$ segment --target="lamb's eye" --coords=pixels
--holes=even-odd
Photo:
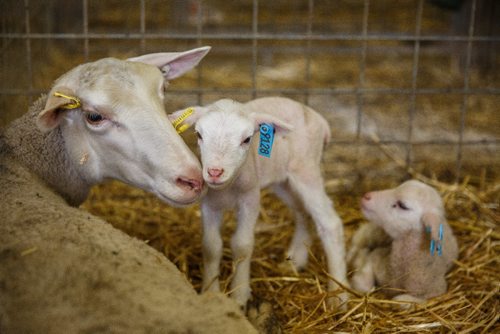
[[[96,125],[100,123],[104,120],[104,118],[101,114],[93,112],[86,114],[86,119],[89,124]]]
[[[251,138],[251,136],[247,137],[242,143],[243,144],[248,144],[250,142]]]
[[[403,210],[410,210],[410,209],[406,204],[401,201],[397,201],[395,205],[395,207],[397,206],[399,208]]]
[[[198,132],[196,132],[197,137],[200,141],[201,140],[203,139],[200,133]]]

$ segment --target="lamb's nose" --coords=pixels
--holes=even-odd
[[[207,171],[209,176],[214,177],[219,177],[223,174],[224,170],[223,168],[208,168],[208,170]]]
[[[363,197],[363,199],[367,201],[371,200],[372,196],[371,193],[366,193]]]
[[[201,179],[195,179],[181,176],[177,178],[176,182],[178,186],[191,190],[192,190],[197,193],[198,193],[202,190],[203,184],[203,180]]]

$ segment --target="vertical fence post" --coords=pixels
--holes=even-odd
[[[410,98],[410,102],[408,116],[408,128],[406,150],[406,168],[408,169],[412,166],[413,158],[413,131],[416,108],[417,84],[419,65],[420,42],[421,26],[424,0],[419,0],[417,10],[416,18],[415,37],[413,54],[412,77],[411,93]]]
[[[311,40],[312,33],[312,29],[314,9],[314,0],[308,0],[308,16],[306,36],[307,36],[306,45],[306,59],[305,88],[306,86],[304,101],[306,105],[309,105],[310,90],[311,74],[311,56],[312,38]]]
[[[252,28],[252,99],[255,99],[257,95],[257,78],[256,80],[257,65],[258,49],[257,51],[258,44],[257,40],[258,34],[258,0],[253,0]]]
[[[84,60],[86,63],[89,59],[89,49],[88,28],[88,0],[82,0],[83,31],[84,39],[83,37],[84,45]]]
[[[463,89],[462,102],[460,112],[459,137],[457,147],[456,170],[456,182],[459,182],[461,176],[461,172],[463,160],[463,147],[464,139],[465,121],[467,110],[467,105],[470,93],[469,88],[469,75],[471,63],[472,49],[472,39],[474,35],[474,31],[476,11],[476,0],[473,0],[471,6],[471,15],[469,23],[468,36],[467,41],[466,58],[464,72],[464,84]]]
[[[359,63],[359,78],[358,87],[356,90],[357,116],[356,119],[356,139],[359,143],[361,137],[362,127],[363,106],[364,102],[363,97],[363,90],[365,86],[365,73],[366,69],[367,47],[368,39],[367,41],[368,29],[368,22],[370,2],[369,0],[365,0],[364,3],[363,15],[362,30],[362,42],[361,55]]]
[[[196,23],[197,23],[196,27],[197,31],[197,38],[196,42],[198,47],[202,47],[203,25],[203,1],[199,0],[196,7],[197,9],[197,19]],[[202,71],[204,61],[197,65],[197,85],[198,89],[197,100],[197,104],[201,105],[203,101],[202,84],[202,80],[203,76]]]
[[[146,20],[145,15],[146,17],[145,10],[145,0],[140,0],[140,31],[141,35],[140,46],[140,50],[142,54],[144,54],[146,49],[146,41],[144,35],[145,37],[146,31]]]
[[[25,24],[25,28],[26,40],[25,44],[26,50],[26,61],[27,65],[28,83],[28,90],[30,93],[28,99],[30,105],[32,102],[32,97],[31,93],[33,90],[33,80],[32,63],[31,40],[30,36],[31,32],[30,19],[30,7],[29,0],[24,0]]]

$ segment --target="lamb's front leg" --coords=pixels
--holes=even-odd
[[[223,243],[220,229],[223,215],[223,211],[211,207],[207,201],[203,201],[201,205],[203,225],[203,239],[202,243],[203,251],[203,275],[202,292],[209,291],[220,291],[219,277],[220,269],[220,265],[223,249]]]
[[[232,296],[243,309],[251,295],[250,282],[250,270],[251,258],[254,246],[254,229],[258,217],[260,205],[260,192],[257,188],[244,194],[239,195],[238,204],[238,223],[237,228],[232,238],[231,243],[233,255],[233,261],[235,261],[235,271],[231,286]]]
[[[375,286],[375,276],[373,268],[373,264],[370,258],[369,249],[365,249],[357,255],[361,258],[357,260],[360,265],[356,270],[351,279],[352,287],[356,290],[361,292],[366,293],[373,289]]]

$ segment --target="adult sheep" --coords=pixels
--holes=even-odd
[[[206,47],[179,53],[159,53],[126,60],[107,58],[78,66],[58,79],[48,95],[37,100],[27,114],[10,125],[0,137],[0,294],[0,333],[67,333],[94,332],[138,333],[167,332],[186,333],[209,332],[218,333],[253,332],[252,328],[233,303],[222,295],[199,296],[172,263],[142,242],[131,238],[99,219],[75,207],[84,201],[91,186],[107,178],[114,178],[154,193],[168,203],[182,205],[191,203],[200,197],[202,185],[201,169],[198,161],[176,133],[163,109],[163,96],[167,81],[179,76],[197,64],[210,49]]]

